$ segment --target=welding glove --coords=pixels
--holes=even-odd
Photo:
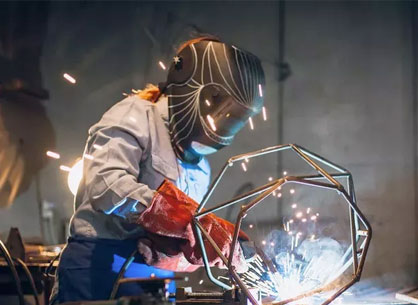
[[[166,179],[158,189],[147,209],[143,211],[137,221],[149,234],[150,246],[144,247],[144,243],[139,245],[139,250],[144,257],[152,255],[162,258],[168,266],[171,257],[173,262],[176,259],[183,261],[183,256],[190,264],[199,266],[203,265],[202,253],[192,225],[193,217],[198,206],[195,201],[180,190]],[[235,226],[231,223],[211,213],[201,218],[200,221],[203,227],[215,242],[225,257],[229,258],[230,252],[230,248]],[[208,260],[211,266],[225,267],[221,259],[208,241],[204,238],[204,242],[207,253]],[[233,254],[232,264],[235,266],[237,272],[246,272],[246,264],[242,252],[241,247],[237,246]],[[249,240],[248,236],[241,230],[239,236],[240,240]],[[159,252],[156,256],[155,251]]]

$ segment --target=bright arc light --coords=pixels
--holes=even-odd
[[[60,154],[56,153],[57,152],[47,151],[46,154],[47,156],[55,159],[60,159]]]
[[[254,126],[251,116],[249,119],[249,122],[251,130],[254,130]]]
[[[63,76],[66,80],[73,84],[74,84],[76,83],[76,79],[67,73],[64,73]]]
[[[266,121],[267,120],[266,109],[263,105],[262,110],[263,120]]]
[[[216,131],[216,126],[213,118],[209,115],[207,115],[207,119],[213,131]]]
[[[164,70],[166,70],[166,67],[162,61],[159,61],[159,63],[160,67]]]
[[[82,178],[83,170],[83,159],[80,159],[73,165],[69,172],[67,182],[69,188],[71,192],[74,196],[76,195],[79,184]]]
[[[261,84],[258,84],[259,94],[260,97],[263,97],[263,93]]]

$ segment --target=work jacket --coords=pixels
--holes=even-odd
[[[197,165],[184,163],[177,159],[171,145],[168,127],[168,105],[167,98],[162,96],[156,104],[132,95],[117,103],[104,114],[100,121],[89,129],[89,134],[83,156],[83,177],[80,183],[75,199],[75,211],[70,224],[70,236],[75,237],[87,237],[113,239],[134,239],[143,235],[143,229],[134,223],[139,214],[149,205],[156,190],[164,179],[168,179],[192,198],[199,202],[207,190],[210,180],[210,168],[208,162],[204,157]]]

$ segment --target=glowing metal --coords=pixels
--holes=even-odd
[[[251,116],[249,119],[249,122],[251,130],[254,130],[254,126]]]
[[[68,172],[70,172],[71,168],[67,166],[64,165],[60,165],[60,170]]]
[[[214,120],[210,115],[207,115],[207,119],[213,131],[216,131],[217,130],[216,127]]]
[[[160,67],[164,70],[166,70],[166,67],[162,61],[159,61],[159,63]]]
[[[263,97],[263,93],[261,84],[258,85],[259,92],[259,96],[262,97]]]
[[[267,119],[266,109],[263,105],[262,110],[263,120],[266,121]]]
[[[66,80],[73,84],[74,84],[76,83],[76,79],[67,73],[64,73],[63,76]]]
[[[56,153],[57,152],[47,151],[46,154],[47,156],[55,159],[60,159],[60,154]]]

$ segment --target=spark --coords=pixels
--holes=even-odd
[[[294,209],[297,208],[297,204],[295,203],[293,204],[292,205],[291,207]]]
[[[263,93],[261,84],[258,84],[259,94],[260,97],[263,97]]]
[[[251,116],[249,119],[249,122],[251,130],[254,130],[254,127],[253,122]]]
[[[253,228],[253,224],[250,224],[249,227],[251,230]]]
[[[206,99],[205,102],[207,106],[211,106],[210,102],[208,102],[210,101]]]
[[[315,216],[314,214],[313,217],[312,215],[310,219],[312,220],[316,220],[317,218],[316,214]]]
[[[207,115],[207,119],[213,131],[216,131],[217,130],[216,127],[214,120],[210,115]]]
[[[307,220],[308,219],[304,218],[303,217],[302,222],[306,222]]]
[[[60,159],[60,154],[56,153],[57,152],[47,151],[46,154],[47,156],[55,159]]]
[[[278,198],[281,198],[282,197],[282,193],[279,192],[277,195]]]
[[[262,110],[263,120],[266,121],[267,119],[266,109],[263,105]]]
[[[93,144],[93,147],[98,150],[102,150],[103,148],[103,147],[97,144]]]
[[[262,242],[263,245],[266,245],[266,241],[264,239]]]
[[[200,280],[199,283],[199,285],[202,285],[204,281],[202,280]]]
[[[248,163],[249,161],[249,159],[247,158],[245,158],[245,162]]]
[[[313,234],[310,239],[313,240],[315,239],[315,234]]]
[[[309,214],[311,210],[311,208],[307,208],[306,213]]]
[[[291,219],[290,218],[289,223],[293,223],[294,221],[295,220]]]
[[[162,61],[159,61],[159,63],[160,67],[164,70],[166,70],[166,67]]]
[[[287,175],[287,171],[283,171],[283,175],[286,176]]]
[[[290,189],[290,194],[294,194],[295,192],[295,190],[294,189]]]
[[[64,73],[63,76],[66,80],[73,84],[74,84],[76,83],[76,79],[67,73]]]
[[[316,213],[316,216],[319,216],[319,213]]]
[[[153,274],[152,272],[150,275],[151,278],[154,278],[155,276],[154,272]]]
[[[270,245],[273,246],[275,245],[274,242],[271,242]]]
[[[302,212],[298,212],[294,215],[298,218],[300,218],[304,215],[303,214]]]
[[[84,154],[84,158],[85,158],[89,160],[93,160],[94,158],[92,155],[88,154]]]
[[[274,179],[271,177],[269,177],[268,180],[271,181]]]
[[[247,170],[246,165],[243,161],[241,164],[241,165],[245,173]]]
[[[71,168],[67,166],[64,165],[60,165],[60,170],[68,172],[70,172]]]

